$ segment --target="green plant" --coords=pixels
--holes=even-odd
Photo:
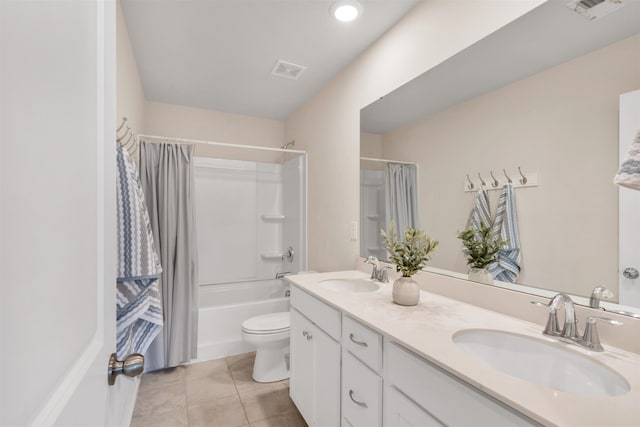
[[[403,277],[410,277],[422,269],[426,261],[430,260],[429,254],[434,252],[439,242],[431,239],[423,230],[417,230],[409,227],[404,234],[404,241],[400,240],[394,230],[394,224],[392,220],[388,234],[383,229],[381,232],[385,242],[385,246],[390,255],[391,260],[396,266],[396,271],[401,272]]]
[[[467,264],[472,267],[481,269],[496,261],[497,252],[508,242],[503,240],[498,236],[493,236],[490,227],[481,222],[478,230],[470,227],[458,233],[458,238],[462,240],[464,247],[463,251],[467,257]]]

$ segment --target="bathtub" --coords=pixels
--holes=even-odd
[[[265,280],[259,281],[201,286],[199,295],[198,354],[198,361],[205,361],[256,350],[243,341],[241,335],[241,323],[250,317],[274,312],[289,311],[289,299],[288,295],[289,285],[283,280]]]

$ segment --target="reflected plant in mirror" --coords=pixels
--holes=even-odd
[[[487,268],[490,264],[496,262],[498,251],[508,242],[493,234],[492,229],[481,221],[477,229],[471,226],[463,231],[458,233],[458,237],[462,242],[464,247],[463,252],[467,258],[467,264],[470,268],[469,275],[469,280],[476,281],[481,283],[492,284],[493,279]]]
[[[520,271],[513,285],[496,280],[495,285],[545,296],[560,292],[575,296],[574,300],[586,305],[593,288],[603,284],[615,294],[606,304],[640,312],[640,278],[627,278],[622,273],[629,268],[640,270],[640,238],[636,220],[640,215],[640,193],[617,186],[612,182],[622,159],[640,129],[640,6],[640,2],[626,2],[623,8],[591,23],[560,2],[545,2],[538,7],[361,110],[361,157],[419,164],[417,187],[418,224],[439,237],[440,245],[428,268],[465,279],[469,270],[457,233],[466,226],[475,193],[467,190],[467,176],[482,176],[487,183],[502,170],[516,182],[519,168],[538,177],[537,186],[515,188],[521,254]],[[499,186],[488,186],[490,206],[497,206]],[[361,224],[367,225],[366,210],[362,209]],[[373,244],[363,248],[362,255],[368,256]],[[584,250],[597,244],[598,250]],[[624,215],[635,220],[622,221]]]

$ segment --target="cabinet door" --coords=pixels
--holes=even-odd
[[[341,356],[341,346],[327,334],[315,326],[310,341],[314,343],[314,365],[313,369],[314,377],[314,418],[313,427],[334,427],[340,425],[340,378]]]
[[[291,333],[290,340],[290,395],[305,420],[309,425],[313,425],[314,407],[313,403],[314,395],[314,353],[312,340],[307,338],[310,333],[313,337],[315,327],[311,322],[294,309],[291,309],[290,332]]]
[[[440,427],[444,425],[405,396],[394,387],[389,386],[384,389],[384,416],[383,427]]]

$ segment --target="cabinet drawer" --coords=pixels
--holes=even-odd
[[[341,315],[340,311],[328,305],[295,286],[291,286],[290,304],[312,321],[333,338],[340,342],[341,322]]]
[[[383,407],[384,427],[443,427],[441,423],[427,412],[405,396],[393,386],[385,386],[384,390]]]
[[[382,379],[348,352],[343,350],[342,357],[342,409],[343,427],[379,427],[381,424],[381,415]]]
[[[346,316],[343,316],[342,323],[342,346],[348,350],[359,359],[376,372],[380,372],[382,367],[382,336],[376,332],[356,321]]]
[[[495,425],[524,426],[538,425],[537,423],[476,389],[472,386],[456,378],[394,343],[385,343],[385,378],[397,388],[445,425],[473,426],[482,425]]]

